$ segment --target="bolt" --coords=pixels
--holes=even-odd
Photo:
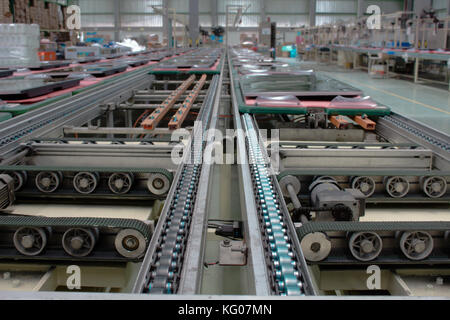
[[[22,237],[21,243],[25,249],[31,249],[32,248],[35,241],[35,239],[33,235],[26,235]]]
[[[436,280],[436,285],[443,285],[443,281],[444,281],[442,277],[437,277]]]
[[[73,249],[77,250],[81,249],[84,243],[84,241],[82,237],[76,236],[70,239],[70,244]]]
[[[9,272],[4,272],[3,275],[3,279],[5,280],[9,280],[11,277],[11,273]]]

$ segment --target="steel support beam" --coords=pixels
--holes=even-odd
[[[156,128],[152,130],[148,130],[143,128],[138,128],[116,127],[115,128],[107,127],[66,127],[64,129],[64,134],[123,134],[169,134],[173,133],[167,128]]]
[[[212,21],[211,22],[213,27],[218,25],[218,21],[217,6],[217,1],[219,0],[211,0],[211,17]]]
[[[192,46],[195,46],[195,43],[199,36],[199,0],[189,0],[189,37],[191,42],[192,40]]]
[[[191,229],[186,251],[184,264],[181,275],[179,293],[185,295],[199,293],[201,286],[202,275],[204,266],[204,254],[208,220],[209,213],[208,208],[212,179],[213,164],[204,163],[202,169],[197,197],[194,210]],[[218,114],[224,74],[225,63],[222,67],[215,92],[210,92],[211,97],[214,97],[214,100],[210,99],[213,104],[212,109],[211,123],[209,129],[217,129],[217,124]],[[206,142],[207,145],[214,143],[214,135],[209,135]]]
[[[114,30],[115,28],[114,35],[114,39],[116,42],[120,41],[121,20],[120,9],[120,0],[114,0]]]
[[[432,0],[423,0],[419,1],[414,1],[414,10],[415,14],[420,16],[420,13],[421,15],[423,9],[427,9],[431,7],[432,7]]]
[[[252,192],[247,191],[252,190],[251,175],[247,159],[247,152],[245,146],[245,138],[243,133],[243,127],[240,118],[234,85],[231,85],[231,100],[232,104],[234,125],[237,132],[237,161],[240,172],[239,177],[239,181],[241,201],[241,205],[243,209],[242,213],[243,217],[246,242],[249,248],[248,263],[248,284],[250,289],[258,296],[270,296],[269,276],[266,269],[265,262],[264,251],[261,245],[262,241],[260,230],[256,214],[256,203]],[[233,83],[233,75],[230,69],[230,83]],[[230,66],[230,58],[228,55],[228,63]]]
[[[261,0],[260,12],[261,20],[259,21],[266,21],[266,16],[267,18],[266,11],[266,2],[269,0]]]
[[[364,2],[366,1],[362,0],[357,0],[357,17],[359,18],[363,16],[366,8],[364,6]]]
[[[166,38],[167,40],[167,47],[170,48],[171,46],[170,40],[171,36],[170,37],[171,31],[171,29],[169,25],[169,21],[168,14],[166,14],[162,16],[163,22],[163,39]],[[169,0],[163,0],[163,11],[166,13],[168,13],[168,9],[169,5],[168,4]]]
[[[309,3],[309,21],[310,27],[312,27],[316,25],[316,0],[310,0]]]

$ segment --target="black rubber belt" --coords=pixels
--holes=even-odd
[[[172,182],[173,176],[171,172],[166,169],[162,168],[137,168],[129,167],[125,168],[115,167],[56,167],[38,166],[22,165],[17,166],[0,166],[0,171],[35,171],[33,172],[42,171],[51,171],[74,172],[113,172],[111,173],[120,172],[124,172],[147,173],[160,173],[164,175]]]
[[[141,233],[144,237],[147,244],[151,236],[149,226],[144,222],[139,220],[133,219],[98,218],[80,217],[73,218],[65,217],[59,217],[55,218],[36,216],[0,216],[0,227],[57,227],[68,227],[93,228],[97,227],[102,228],[106,228],[133,229]]]
[[[305,224],[298,228],[296,228],[297,234],[300,240],[308,234],[316,232],[331,232],[335,231],[342,232],[384,231],[443,231],[450,230],[450,222],[311,222]]]
[[[444,176],[442,177],[450,176],[450,171],[436,171],[438,170],[428,171],[425,170],[421,171],[417,171],[409,170],[404,172],[386,169],[383,169],[378,172],[369,170],[354,170],[350,169],[344,170],[336,170],[327,168],[311,170],[311,168],[306,168],[300,169],[287,170],[280,173],[277,177],[279,182],[283,177],[290,175],[297,176],[316,176],[320,175],[349,176]]]

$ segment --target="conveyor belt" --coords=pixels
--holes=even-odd
[[[115,261],[120,262],[141,260],[151,236],[151,230],[149,225],[143,221],[130,219],[96,218],[66,218],[62,217],[54,218],[31,216],[0,216],[0,232],[2,236],[0,240],[0,258],[19,260],[25,259],[42,260],[101,261]]]
[[[14,177],[14,188],[18,199],[23,200],[50,198],[56,198],[77,201],[81,199],[91,199],[101,201],[107,199],[125,200],[129,199],[138,200],[163,199],[170,187],[173,177],[171,172],[163,168],[103,167],[51,167],[20,165],[18,166],[0,166],[0,172],[4,172]]]
[[[386,264],[393,265],[412,264],[435,265],[450,264],[450,247],[449,243],[450,237],[450,222],[309,222],[296,229],[307,261],[312,264],[356,265],[361,264]]]

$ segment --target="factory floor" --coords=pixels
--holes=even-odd
[[[316,71],[320,71],[329,76],[343,82],[362,90],[364,94],[370,96],[379,103],[390,107],[394,112],[417,120],[435,129],[445,133],[450,134],[450,91],[422,84],[416,84],[411,81],[395,79],[375,79],[370,77],[367,71],[346,69],[335,64],[331,64],[319,63],[311,61],[300,61],[295,58],[278,58],[278,60],[295,65],[299,65],[305,69],[312,69]]]

